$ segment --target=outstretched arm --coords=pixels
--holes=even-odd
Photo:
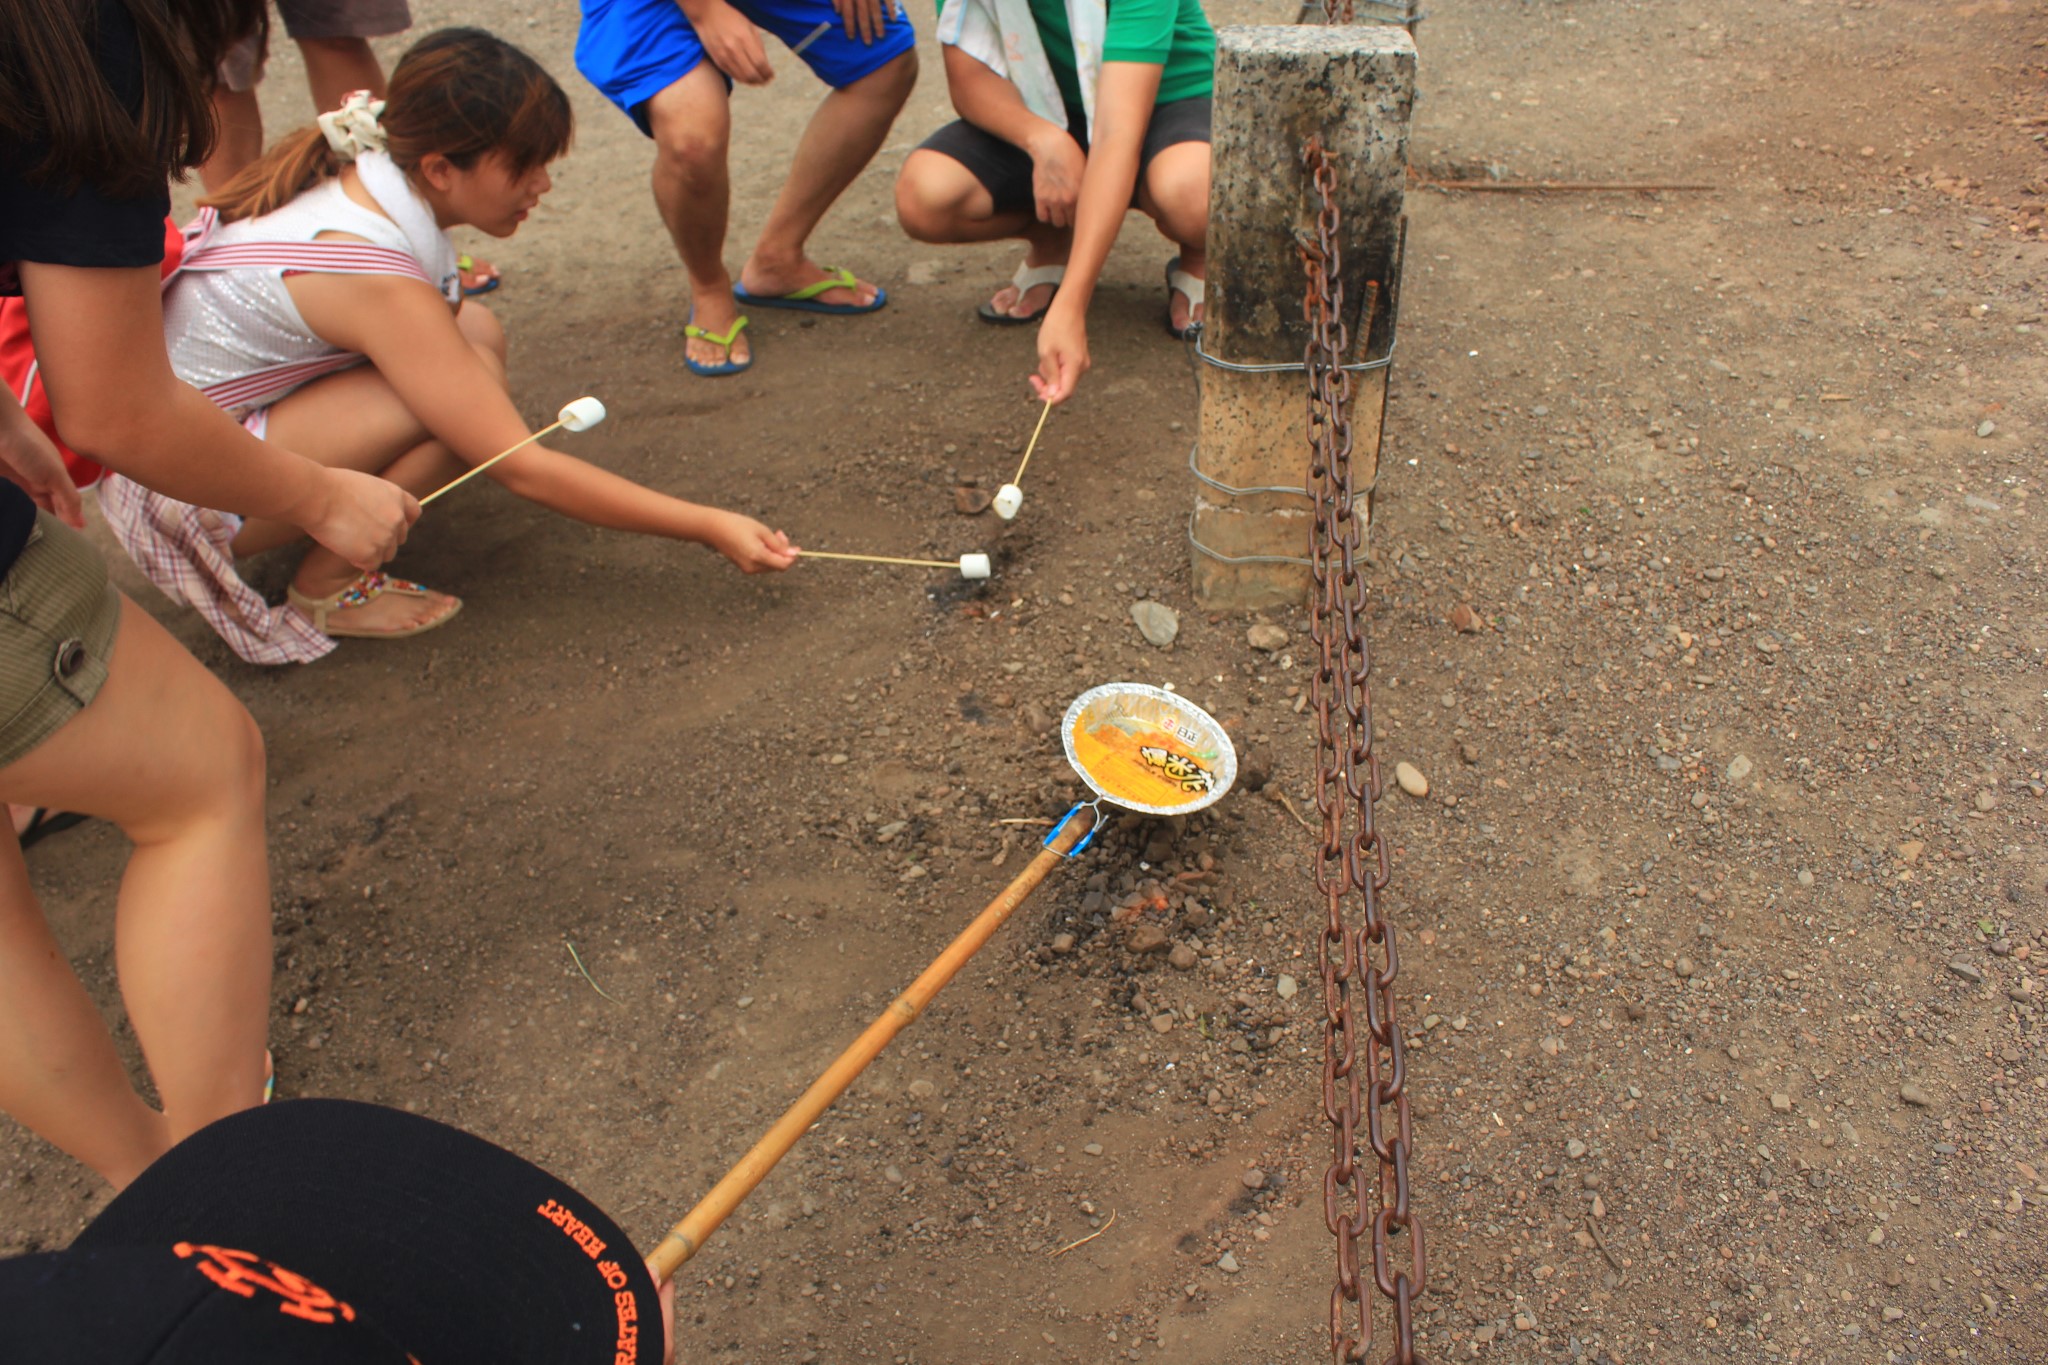
[[[426,283],[398,276],[307,275],[293,276],[287,286],[305,321],[324,341],[367,356],[421,424],[466,464],[479,465],[528,436],[526,422],[483,359],[457,328],[446,302]],[[787,568],[796,559],[786,537],[745,516],[668,496],[537,442],[493,466],[487,474],[517,495],[588,524],[708,544],[748,572]]]
[[[1134,195],[1143,140],[1155,104],[1163,69],[1158,63],[1105,62],[1099,71],[1093,135],[1075,213],[1074,241],[1064,281],[1041,323],[1038,341],[1039,367],[1031,383],[1041,399],[1057,403],[1070,397],[1089,364],[1085,317],[1097,281]]]
[[[164,346],[160,277],[157,267],[87,268],[21,262],[20,276],[41,373],[62,437],[74,450],[158,491],[193,504],[292,523],[360,568],[373,568],[396,553],[419,507],[404,490],[352,471],[327,468],[257,439],[173,372]]]

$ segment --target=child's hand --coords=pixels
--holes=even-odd
[[[744,572],[749,574],[785,570],[796,562],[797,553],[785,533],[771,530],[756,520],[736,513],[721,511],[716,513],[706,543],[724,555]]]
[[[1062,300],[1056,297],[1041,323],[1038,336],[1039,368],[1030,381],[1039,399],[1049,403],[1061,403],[1072,395],[1082,376],[1091,367],[1085,317],[1075,310],[1061,307]]]

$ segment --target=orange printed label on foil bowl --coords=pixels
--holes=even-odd
[[[1206,806],[1222,796],[1236,779],[1236,756],[1230,740],[1219,723],[1204,710],[1176,694],[1142,684],[1116,683],[1091,689],[1070,705],[1063,721],[1063,737],[1069,762],[1097,795],[1129,809],[1156,814],[1183,814]]]

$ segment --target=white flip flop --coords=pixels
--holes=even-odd
[[[1055,295],[1064,278],[1066,267],[1064,263],[1033,267],[1028,264],[1020,264],[1010,283],[1017,290],[1020,301],[1032,288],[1048,285],[1053,286]],[[985,301],[977,310],[977,317],[991,325],[1007,326],[1034,324],[1042,318],[1045,307],[1029,315],[1019,316],[995,309]],[[1049,297],[1046,305],[1048,309],[1051,301]]]

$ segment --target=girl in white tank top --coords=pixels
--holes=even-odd
[[[221,222],[195,224],[184,266],[166,291],[166,333],[175,370],[256,431],[320,463],[375,472],[420,496],[524,439],[528,429],[506,390],[504,331],[486,308],[462,300],[449,228],[464,224],[508,238],[551,185],[546,167],[568,144],[572,118],[561,88],[523,52],[478,29],[450,29],[416,43],[394,70],[386,103],[359,96],[312,128],[282,140],[206,202]],[[331,649],[333,636],[400,637],[443,625],[461,606],[456,598],[377,573],[362,574],[323,547],[311,546],[294,577],[287,607],[274,609],[235,575],[234,560],[298,540],[297,528],[189,507],[115,478],[102,485],[101,501],[117,534],[149,576],[173,598],[196,606],[240,655],[256,662],[308,661]],[[591,524],[707,544],[749,573],[787,569],[798,553],[783,534],[737,513],[685,502],[535,443],[491,468],[488,475],[519,495]]]

